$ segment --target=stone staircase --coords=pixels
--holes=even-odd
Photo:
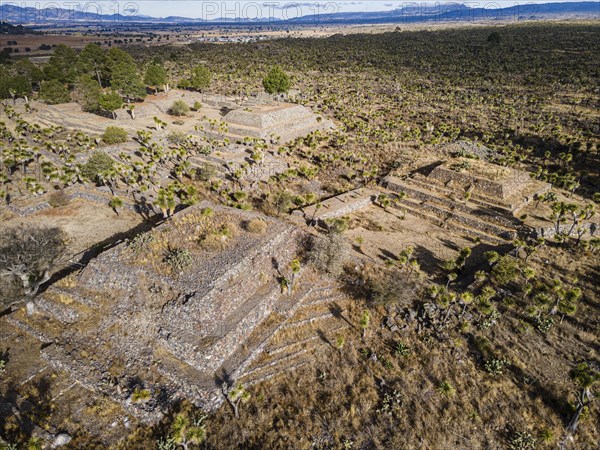
[[[282,104],[274,107],[258,107],[249,111],[242,109],[234,109],[222,118],[228,125],[228,136],[233,139],[241,139],[249,137],[268,139],[272,135],[279,136],[282,142],[288,142],[298,137],[307,135],[316,130],[332,129],[333,125],[329,120],[317,120],[317,116],[310,110],[303,106],[290,104]]]
[[[26,307],[21,307],[6,317],[8,323],[34,337],[41,342],[45,344],[54,342],[61,334],[64,328],[64,324],[40,308],[34,310],[31,314],[28,314]]]
[[[450,189],[432,183],[426,184],[423,179],[388,176],[383,180],[384,192],[394,201],[393,206],[415,216],[429,221],[441,227],[449,229],[462,234],[495,244],[505,243],[516,238],[521,222],[512,215],[511,206],[498,200],[488,202],[483,196],[478,195],[468,200],[458,198],[458,194]],[[397,194],[405,193],[404,197]]]
[[[310,205],[292,212],[291,219],[297,223],[305,224],[309,221],[313,221],[323,226],[326,226],[326,220],[339,217],[350,214],[370,206],[379,192],[366,188],[360,188],[325,199],[316,204]]]
[[[35,122],[47,127],[59,125],[68,128],[74,128],[80,131],[93,135],[102,132],[104,128],[102,125],[107,119],[97,116],[95,121],[91,122],[87,121],[78,120],[82,113],[81,108],[77,103],[70,103],[69,104],[53,105],[44,104],[43,107],[38,108],[35,118]]]
[[[6,320],[17,328],[33,336],[43,343],[51,343],[57,341],[63,333],[76,323],[81,323],[87,318],[96,306],[92,300],[83,297],[73,291],[53,285],[34,300],[32,309],[28,312],[27,306],[23,306],[7,316]]]
[[[318,126],[314,116],[310,115],[305,115],[276,123],[269,127],[257,127],[234,123],[228,123],[228,135],[235,139],[242,139],[245,137],[250,137],[267,139],[271,134],[282,137],[287,141],[291,140],[299,136],[304,136],[315,130]]]
[[[253,362],[248,367],[241,376],[242,382],[248,385],[257,384],[308,364],[311,360],[311,355],[321,347],[325,345],[334,345],[337,335],[351,326],[348,317],[349,298],[339,291],[334,284],[316,288],[307,293],[301,304],[290,319],[281,324]]]

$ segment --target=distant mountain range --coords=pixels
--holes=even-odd
[[[268,24],[336,24],[409,23],[432,21],[469,21],[492,20],[528,20],[550,18],[600,18],[600,1],[537,4],[527,4],[495,9],[487,8],[474,8],[454,3],[450,3],[446,5],[405,7],[389,11],[373,12],[346,12],[326,14],[311,14],[287,20],[261,18],[257,19],[231,18],[215,18],[208,20],[201,18],[193,18],[174,16],[160,18],[134,14],[100,14],[92,8],[86,11],[79,9],[19,7],[13,4],[0,4],[0,20],[14,24],[25,24],[33,27],[56,24],[65,25],[72,23],[100,23],[108,25],[139,23],[178,24]]]

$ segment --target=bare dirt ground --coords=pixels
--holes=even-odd
[[[67,234],[69,241],[69,252],[71,256],[80,253],[99,243],[125,232],[139,225],[144,221],[138,213],[125,209],[120,210],[118,217],[108,205],[104,206],[97,203],[77,199],[64,206],[48,209],[26,217],[3,217],[0,229],[7,227],[14,227],[26,225],[41,225],[49,227],[59,227]]]
[[[413,246],[423,269],[427,271],[434,271],[442,261],[456,257],[457,250],[474,244],[470,241],[436,225],[424,220],[391,208],[386,210],[378,206],[373,205],[350,216],[350,228],[345,234],[354,245],[354,250],[374,261],[380,263],[386,260],[393,259],[409,246]],[[359,247],[358,241],[362,238],[363,242]]]

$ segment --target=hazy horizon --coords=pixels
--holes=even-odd
[[[209,20],[219,18],[242,18],[246,19],[261,18],[293,19],[297,17],[321,14],[352,12],[371,12],[390,11],[401,8],[419,8],[438,5],[442,8],[449,5],[462,4],[473,8],[482,7],[493,9],[521,5],[525,7],[533,4],[566,3],[580,2],[581,0],[564,0],[560,1],[534,0],[523,2],[502,0],[496,1],[470,1],[464,2],[442,1],[420,1],[416,2],[387,0],[359,1],[279,1],[262,0],[258,1],[244,0],[219,0],[215,1],[195,0],[167,0],[163,1],[153,0],[131,1],[66,1],[41,2],[27,1],[0,1],[1,5],[23,6],[41,8],[57,8],[84,10],[91,13],[149,16],[160,18],[175,16]],[[582,0],[592,3],[599,3],[595,1]]]

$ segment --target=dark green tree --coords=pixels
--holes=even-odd
[[[165,69],[161,66],[156,64],[152,64],[147,68],[144,79],[144,83],[148,86],[155,91],[162,85],[166,91],[167,77],[167,73]]]
[[[121,108],[123,104],[123,100],[120,94],[116,92],[112,91],[107,93],[102,94],[99,99],[99,106],[104,110],[112,114],[113,119],[116,119],[115,111],[120,108]]]
[[[500,34],[496,31],[494,31],[488,36],[487,41],[493,44],[498,44],[501,42],[501,38]]]
[[[129,100],[140,100],[145,98],[147,94],[146,89],[140,77],[137,72],[136,66],[123,63],[120,63],[112,68],[111,73],[111,87],[118,92],[124,97]]]
[[[102,141],[107,144],[112,145],[122,143],[127,141],[128,135],[126,131],[122,128],[113,126],[108,126],[102,136]]]
[[[209,86],[212,78],[210,71],[203,65],[197,65],[192,71],[192,75],[189,81],[190,83],[190,87],[196,90],[201,91],[205,88]]]
[[[278,66],[272,67],[267,76],[263,80],[263,86],[266,92],[270,94],[280,93],[284,93],[289,91],[290,87],[290,77]]]
[[[102,95],[102,91],[96,79],[92,78],[92,76],[85,74],[87,75],[81,75],[77,80],[75,84],[74,96],[76,101],[79,103],[84,111],[95,112],[100,109],[100,99]]]
[[[113,167],[115,162],[108,154],[102,151],[95,151],[90,157],[87,163],[83,164],[81,167],[81,172],[82,176],[89,180],[93,182],[97,182],[100,174],[110,171]]]
[[[44,72],[47,78],[51,80],[56,80],[62,83],[74,83],[77,76],[77,65],[78,59],[77,55],[73,49],[63,44],[59,44],[56,48],[52,57],[44,68]]]
[[[25,77],[32,86],[39,86],[40,81],[44,79],[44,73],[38,66],[33,63],[28,59],[22,59],[14,64],[14,73]]]
[[[10,98],[25,97],[29,96],[32,90],[31,84],[27,78],[21,75],[11,76],[8,72],[0,71],[0,98]]]
[[[85,74],[95,79],[100,87],[107,84],[110,76],[109,70],[107,66],[108,60],[106,53],[99,45],[90,43],[80,52],[77,68],[79,73]]]
[[[9,63],[11,59],[10,52],[8,49],[9,48],[5,48],[1,51],[0,52],[0,64],[4,64]]]
[[[146,95],[146,89],[138,73],[135,61],[127,52],[117,48],[112,48],[107,54],[107,64],[110,74],[110,86],[128,100],[144,99]]]
[[[70,94],[66,86],[61,82],[55,79],[50,80],[42,82],[40,89],[40,98],[45,102],[52,105],[53,104],[67,103],[70,102]]]

